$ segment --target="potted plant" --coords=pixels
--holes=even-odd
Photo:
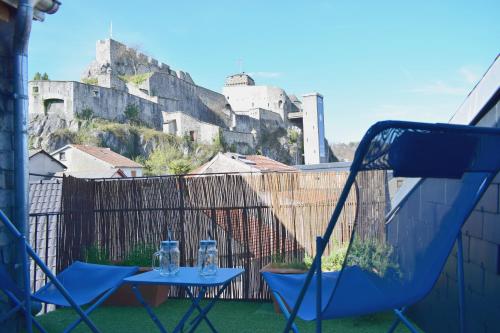
[[[286,261],[281,255],[276,255],[271,258],[271,262],[263,267],[259,272],[269,272],[277,274],[299,274],[304,273],[308,271],[308,267],[304,261]],[[273,294],[270,295],[273,301],[273,305],[275,313],[281,313],[280,307]]]
[[[279,274],[299,274],[307,272],[310,268],[314,259],[313,257],[306,255],[303,261],[295,261],[287,262],[280,256],[274,256],[269,264],[265,266],[261,269],[261,272],[269,272]],[[346,246],[340,246],[336,243],[329,255],[322,258],[322,271],[327,272],[340,270],[344,261],[347,248]],[[274,309],[276,313],[281,313],[281,310],[273,294],[271,294],[273,302]],[[290,307],[286,304],[287,308]]]
[[[88,249],[85,254],[85,258],[86,262],[101,264],[108,264],[126,266],[139,266],[138,274],[143,273],[151,270],[152,256],[156,249],[153,245],[137,245],[132,249],[122,261],[113,261],[109,260],[109,253],[104,249],[97,246],[93,246]],[[152,307],[157,307],[166,301],[168,297],[170,288],[165,285],[140,285],[138,288],[145,301]],[[122,286],[107,299],[104,303],[105,306],[141,306],[129,284]]]

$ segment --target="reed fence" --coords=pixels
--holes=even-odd
[[[245,275],[227,290],[222,297],[241,299],[269,299],[269,293],[258,271],[277,256],[287,261],[298,261],[303,259],[305,254],[314,255],[316,236],[323,234],[347,177],[347,172],[295,173],[282,173],[205,175],[201,176],[178,176],[109,180],[92,180],[67,177],[63,179],[62,218],[58,234],[58,270],[63,269],[75,260],[83,260],[87,249],[94,246],[104,249],[112,261],[122,261],[133,248],[144,244],[155,245],[166,239],[168,230],[172,231],[172,237],[180,241],[181,265],[194,266],[200,240],[211,234],[218,244],[220,267],[245,267]],[[370,221],[384,217],[387,203],[386,172],[375,171],[366,173],[351,192],[335,229],[331,246],[349,241],[355,219],[362,224],[366,224],[366,232],[383,232],[370,229]],[[365,190],[370,187],[380,189],[374,192]],[[174,296],[182,296],[179,290],[174,290]]]

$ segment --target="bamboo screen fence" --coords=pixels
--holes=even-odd
[[[206,239],[209,231],[218,244],[220,267],[245,267],[245,275],[228,289],[222,297],[244,299],[269,299],[269,293],[258,272],[276,256],[289,261],[303,260],[305,254],[314,255],[315,237],[322,234],[325,229],[347,177],[347,172],[298,173],[235,174],[192,176],[177,176],[111,180],[90,180],[65,177],[63,184],[62,221],[58,237],[58,270],[63,269],[75,260],[84,260],[85,249],[95,246],[105,249],[112,261],[120,261],[136,246],[144,244],[158,244],[167,237],[167,231],[171,230],[172,238],[180,241],[181,265],[194,266],[200,239]],[[386,208],[386,176],[384,172],[368,172],[350,194],[341,217],[335,229],[334,239],[331,244],[348,242],[355,218],[369,227],[370,221],[384,217]],[[368,186],[379,190],[367,193]]]

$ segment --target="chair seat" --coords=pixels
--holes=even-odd
[[[329,319],[367,314],[392,309],[401,305],[397,303],[403,303],[400,296],[396,297],[402,289],[397,286],[393,285],[391,294],[381,292],[377,285],[381,281],[376,281],[377,278],[356,266],[346,267],[343,272],[340,285],[338,282],[340,272],[326,272],[322,273],[322,319]],[[264,278],[272,290],[278,293],[290,308],[294,306],[302,288],[307,274],[278,274],[266,272],[262,273]],[[315,275],[307,290],[306,294],[297,314],[300,319],[307,320],[312,320],[316,319],[316,295],[317,287]],[[338,283],[338,289],[335,292],[331,303],[329,299]]]
[[[84,305],[90,303],[99,296],[105,292],[117,286],[125,278],[135,273],[139,269],[136,267],[112,266],[85,263],[77,261],[70,266],[58,275],[57,278],[73,298],[78,305]],[[52,283],[49,283],[33,294],[32,298],[41,302],[53,304],[61,306],[71,306],[68,302]]]

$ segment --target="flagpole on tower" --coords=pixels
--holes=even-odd
[[[110,39],[113,37],[113,25],[111,20],[110,25],[109,35]]]

